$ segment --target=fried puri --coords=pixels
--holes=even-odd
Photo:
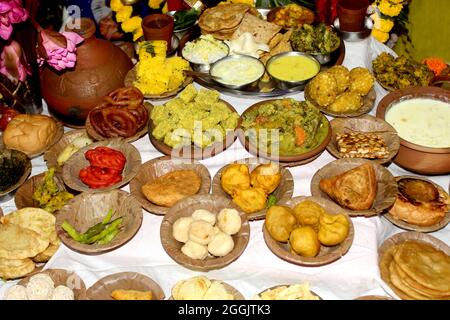
[[[192,170],[176,170],[168,173],[142,186],[142,192],[149,201],[157,205],[167,207],[171,207],[177,202],[189,196],[195,195],[200,190],[201,184],[201,177]]]

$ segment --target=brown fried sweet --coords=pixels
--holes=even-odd
[[[310,81],[307,89],[307,93],[312,100],[319,106],[326,107],[332,104],[335,100],[337,96],[338,88],[336,80],[332,74],[325,72],[321,72],[315,77]]]
[[[360,95],[354,92],[345,92],[339,95],[338,95],[336,99],[328,108],[331,111],[339,113],[355,111],[361,108],[363,101]]]
[[[336,65],[327,70],[328,73],[332,74],[336,81],[337,85],[337,93],[339,94],[344,92],[348,87],[350,83],[350,73],[348,69],[344,66],[340,65]]]
[[[160,206],[169,207],[173,206],[177,202],[187,197],[195,194],[200,190],[201,184],[201,179],[199,175],[192,170],[177,170],[168,173],[142,186],[142,191],[146,198],[153,203]]]
[[[289,207],[277,205],[274,205],[268,209],[266,215],[265,226],[273,239],[280,242],[287,242],[291,233],[294,229],[297,223],[295,218],[294,213]]]
[[[349,90],[362,96],[367,95],[372,88],[374,84],[374,77],[367,68],[358,67],[351,70],[349,74],[350,80]]]

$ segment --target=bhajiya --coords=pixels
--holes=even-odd
[[[252,186],[261,188],[268,194],[272,193],[278,186],[281,182],[281,178],[280,167],[276,164],[272,162],[266,164],[262,164],[255,168],[251,173],[251,182]]]
[[[294,229],[297,223],[294,213],[289,207],[284,206],[274,205],[268,209],[266,215],[265,226],[273,239],[280,242],[287,242],[289,239],[291,233]]]
[[[238,189],[246,189],[250,188],[250,176],[248,167],[244,164],[229,164],[223,171],[221,177],[221,185],[223,190],[230,195],[233,196],[235,195]]]
[[[321,243],[326,246],[334,246],[339,244],[345,240],[349,232],[349,222],[344,214],[331,215],[326,213],[321,215],[319,221],[320,229],[319,227],[318,238]]]
[[[312,227],[308,226],[300,227],[293,230],[290,235],[289,239],[289,243],[292,251],[295,253],[305,257],[314,257],[318,255],[321,246],[317,234]]]
[[[319,229],[319,219],[322,214],[325,214],[325,210],[318,204],[314,202],[309,200],[305,200],[298,204],[294,208],[294,214],[298,222],[302,226],[310,226],[317,232]]]
[[[232,201],[241,208],[244,212],[248,214],[256,212],[265,209],[267,201],[267,195],[263,189],[251,187],[247,189],[237,189],[235,193]]]

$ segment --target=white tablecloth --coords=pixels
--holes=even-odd
[[[241,257],[225,268],[207,273],[195,272],[178,265],[165,252],[161,245],[159,229],[163,217],[144,212],[143,223],[139,231],[132,240],[120,248],[109,253],[92,256],[76,253],[63,245],[47,264],[45,268],[62,268],[74,271],[83,279],[87,287],[106,275],[124,271],[135,271],[148,275],[161,286],[167,297],[171,296],[171,289],[177,281],[200,274],[227,282],[239,290],[249,300],[258,292],[275,285],[309,282],[315,292],[325,299],[351,299],[364,295],[394,295],[380,278],[377,262],[377,249],[384,239],[395,233],[402,231],[382,217],[352,218],[355,229],[355,237],[349,252],[336,262],[320,267],[301,267],[281,260],[270,251],[264,242],[262,232],[263,221],[251,222],[251,235],[249,243]],[[365,41],[354,43],[346,42],[346,56],[343,64],[350,68],[361,66],[370,68],[371,62],[381,51],[390,51],[390,49],[369,37]],[[310,180],[315,172],[334,159],[326,150],[318,159],[306,165],[290,168],[295,182],[294,196],[303,195],[310,195]],[[200,161],[207,166],[212,177],[223,166],[232,161],[250,156],[237,140],[228,150],[212,158]],[[138,149],[144,162],[161,155],[150,142],[147,135],[133,143]],[[241,114],[247,107],[261,99],[238,98],[222,94],[222,98],[229,101]],[[47,170],[42,157],[32,160],[33,167],[32,176]],[[431,234],[450,245],[450,225],[444,229]],[[449,175],[428,177],[448,191]],[[410,173],[391,163],[388,169],[396,176]],[[15,210],[14,200],[10,200],[1,204],[3,211],[7,213]],[[16,282],[11,281],[0,284],[0,299],[2,299],[5,289]],[[386,93],[377,83],[377,103]],[[292,96],[303,101],[303,92]],[[369,114],[375,115],[376,106]],[[127,185],[123,190],[130,191]]]

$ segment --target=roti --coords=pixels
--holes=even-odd
[[[25,259],[4,259],[0,258],[0,278],[7,279],[14,279],[18,278],[23,277],[34,271],[35,267],[35,263],[29,258]]]
[[[195,194],[200,190],[201,184],[201,177],[192,170],[177,170],[168,173],[158,178],[157,179],[142,186],[142,191],[146,198],[153,203],[160,206],[169,207],[173,206],[177,202],[187,197]]]
[[[399,290],[405,294],[405,297],[401,297],[410,300],[414,299],[423,300],[430,300],[431,298],[427,296],[421,294],[413,290],[407,286],[402,282],[401,278],[396,271],[395,266],[395,262],[394,260],[389,264],[390,279],[393,285]]]
[[[56,232],[55,225],[56,219],[54,215],[42,209],[38,208],[23,208],[5,216],[0,218],[0,222],[4,224],[14,224],[34,231],[41,235],[42,238],[44,238],[50,242],[56,237]]]
[[[441,292],[445,295],[450,295],[450,257],[443,252],[426,243],[414,241],[405,241],[400,245],[398,250],[394,253],[393,258],[401,269],[411,278],[423,286],[427,288]]]
[[[49,241],[41,236],[35,231],[12,224],[0,224],[0,258],[9,259],[24,259],[35,256],[45,250],[49,245]]]
[[[266,21],[254,16],[249,13],[245,13],[244,17],[242,21],[237,29],[231,38],[235,39],[239,38],[243,33],[247,32],[251,33],[254,37],[256,42],[261,43],[268,44],[273,37],[281,30],[281,27],[275,24]]]
[[[243,19],[246,12],[250,10],[250,6],[245,4],[223,4],[205,10],[199,19],[199,25],[202,30],[209,32],[213,32],[225,29],[230,29],[237,26]]]

